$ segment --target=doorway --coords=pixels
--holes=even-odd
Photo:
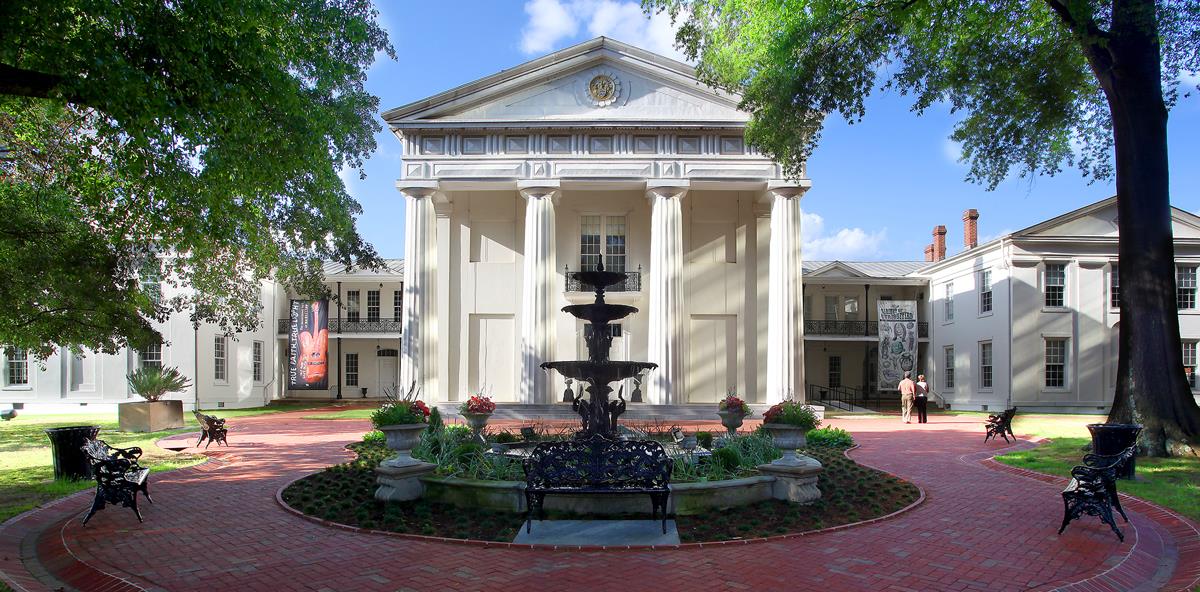
[[[377,353],[378,379],[378,394],[382,395],[386,392],[394,392],[397,387],[398,379],[398,353],[396,349],[379,349]]]

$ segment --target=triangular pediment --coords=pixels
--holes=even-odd
[[[686,123],[690,126],[707,123],[745,123],[750,116],[736,108],[740,98],[699,83],[691,66],[606,38],[598,38],[385,113],[384,118],[395,127],[416,127],[423,124],[510,122],[548,123],[577,121],[604,122]]]
[[[815,278],[817,277],[828,278],[861,278],[866,276],[841,262],[835,261],[819,268],[805,275]]]
[[[1042,238],[1102,237],[1118,238],[1118,211],[1116,198],[1112,197],[1095,203],[1014,233],[1014,237],[1019,238],[1033,237]],[[1177,208],[1172,208],[1173,235],[1177,239],[1200,239],[1200,217]]]

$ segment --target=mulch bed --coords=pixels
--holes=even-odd
[[[819,478],[822,500],[803,506],[773,501],[697,515],[675,517],[682,543],[748,539],[809,531],[866,520],[888,514],[907,506],[919,497],[919,490],[912,484],[883,472],[860,465],[844,456],[844,448],[813,448],[803,451],[823,463],[826,469]],[[523,515],[464,508],[422,500],[402,503],[381,503],[372,497],[376,488],[374,467],[391,453],[385,449],[355,444],[350,447],[360,454],[357,459],[298,480],[283,491],[282,498],[290,506],[308,515],[350,526],[393,532],[451,538],[510,542],[523,523]]]

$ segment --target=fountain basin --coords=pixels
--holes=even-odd
[[[605,384],[635,377],[645,371],[657,368],[657,364],[646,362],[622,361],[584,361],[560,361],[546,362],[540,365],[544,369],[552,369],[569,378],[585,381],[594,384]]]
[[[592,286],[596,288],[605,288],[609,286],[614,285],[626,280],[628,276],[623,272],[606,271],[602,268],[592,271],[586,271],[572,272],[571,276],[576,280],[582,284]]]
[[[634,306],[604,303],[600,304],[591,303],[565,306],[561,310],[574,316],[597,325],[624,318],[638,311]]]

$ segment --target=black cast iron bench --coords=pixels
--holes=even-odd
[[[1009,442],[1009,436],[1016,440],[1015,434],[1013,433],[1011,425],[1017,409],[1015,407],[1006,410],[1000,414],[996,414],[990,415],[985,425],[986,430],[985,439],[985,443],[996,436],[1000,436],[1007,442]]]
[[[137,495],[140,491],[149,502],[154,503],[147,490],[149,469],[141,467],[137,462],[143,452],[140,447],[123,448],[113,448],[102,440],[91,440],[82,447],[90,462],[93,474],[97,482],[97,489],[92,507],[83,521],[84,526],[97,511],[104,508],[107,503],[132,508],[141,523],[143,520],[137,505]]]
[[[214,442],[219,442],[227,446],[227,430],[225,427],[225,419],[203,414],[198,411],[192,411],[202,429],[201,435],[196,445],[198,448],[205,439],[209,439],[209,444],[204,447],[206,448]]]
[[[1064,505],[1064,517],[1058,533],[1062,534],[1069,523],[1084,514],[1098,517],[1112,529],[1123,542],[1123,534],[1116,524],[1112,512],[1115,508],[1128,524],[1128,518],[1121,507],[1116,486],[1116,473],[1119,466],[1134,456],[1136,452],[1135,447],[1130,447],[1115,455],[1086,454],[1083,458],[1083,465],[1074,467],[1071,471],[1072,479],[1062,493]]]
[[[651,497],[652,515],[656,519],[660,506],[662,511],[662,530],[666,533],[667,505],[670,493],[669,483],[674,463],[659,443],[652,441],[620,441],[596,437],[588,440],[555,441],[539,443],[524,461],[523,465],[526,476],[527,532],[531,531],[533,517],[536,511],[540,520],[544,520],[544,499],[547,494],[617,494],[646,493]]]

